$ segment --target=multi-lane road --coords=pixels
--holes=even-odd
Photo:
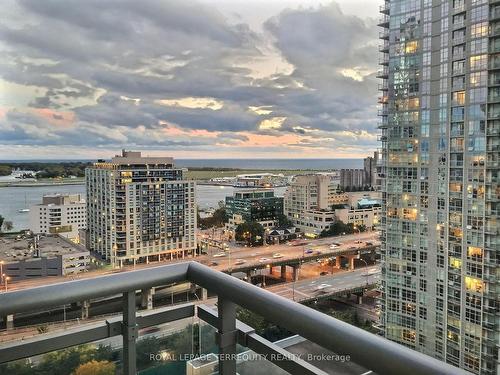
[[[300,302],[311,300],[332,295],[346,291],[364,287],[366,285],[372,285],[376,283],[380,280],[380,268],[378,265],[358,269],[348,272],[342,272],[313,279],[310,279],[289,283],[280,284],[265,288],[269,291],[280,296]]]
[[[221,252],[217,251],[204,258],[198,258],[197,260],[205,264],[217,263],[218,264],[211,267],[221,271],[232,270],[254,266],[260,267],[270,264],[301,258],[305,260],[317,256],[320,251],[322,255],[334,256],[339,253],[344,253],[351,250],[355,252],[359,249],[366,248],[368,242],[375,246],[379,246],[378,232],[367,232],[357,234],[325,238],[307,241],[305,245],[295,246],[287,244],[283,244],[264,246],[252,248],[244,247],[236,247],[230,248],[223,257],[218,257],[213,255]],[[332,243],[341,244],[334,249],[330,249]],[[238,260],[244,261],[239,265]],[[313,252],[308,254],[309,249]]]
[[[135,269],[160,266],[167,264],[192,260],[208,265],[217,270],[224,271],[247,267],[261,267],[270,264],[300,258],[306,261],[310,258],[316,258],[319,251],[323,255],[335,256],[335,254],[351,250],[361,249],[367,246],[366,241],[378,246],[378,232],[367,232],[357,234],[310,240],[304,245],[298,246],[292,246],[288,244],[283,244],[255,247],[245,247],[231,246],[223,257],[213,256],[221,251],[215,249],[207,254],[192,258],[188,258],[165,262],[151,262],[147,264],[138,264],[134,267],[130,266],[117,270],[95,270],[73,276],[50,277],[9,283],[9,290],[17,290],[70,281],[74,279],[86,279],[113,273],[131,271]],[[329,247],[333,242],[341,244],[333,250]],[[308,254],[308,250],[313,250],[312,254]]]

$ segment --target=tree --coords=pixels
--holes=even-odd
[[[357,226],[357,228],[359,231],[360,232],[365,232],[367,229],[366,225],[362,224],[361,224]]]
[[[138,341],[136,347],[137,356],[137,360],[136,360],[138,368],[145,368],[152,363],[149,355],[158,353],[160,350],[160,340],[156,337],[148,337]]]
[[[13,225],[12,221],[4,221],[3,223],[3,227],[4,231],[8,231],[7,232],[12,230],[13,229]]]
[[[291,336],[293,333],[280,326],[268,321],[261,316],[247,309],[241,308],[237,308],[237,319],[241,321],[254,329],[257,334],[272,342]]]
[[[264,234],[264,230],[263,226],[259,223],[254,221],[255,222],[247,222],[240,224],[236,228],[235,233],[235,237],[236,241],[246,241],[249,246],[262,245],[263,241]]]
[[[340,220],[337,220],[336,222],[332,224],[329,228],[324,230],[321,232],[320,237],[325,237],[334,236],[342,234],[350,234],[354,233],[354,225],[351,223],[346,224]]]
[[[227,216],[226,208],[224,206],[215,210],[213,215],[211,217],[203,218],[201,218],[198,214],[198,226],[202,229],[206,229],[214,227],[220,227],[224,226],[225,223],[228,222],[228,214]]]
[[[195,331],[193,325],[188,325],[185,329],[177,333],[174,337],[172,342],[172,346],[175,353],[179,356],[189,354],[195,354],[191,352],[194,350],[196,351],[195,345],[196,339],[194,336],[195,332],[197,335],[197,328]]]
[[[0,374],[25,375],[30,375],[34,373],[34,369],[33,369],[31,364],[26,360],[18,360],[20,361],[16,361],[4,364],[0,364]]]
[[[115,368],[115,364],[108,361],[97,361],[93,360],[81,365],[75,370],[74,375],[114,375],[116,370]]]
[[[277,217],[280,228],[281,227],[288,227],[293,226],[293,223],[286,215],[282,214],[281,214]]]
[[[0,233],[2,230],[3,224],[5,219],[4,218],[1,214],[0,217]]]
[[[79,346],[65,349],[49,353],[43,356],[42,360],[36,368],[35,374],[40,375],[65,375],[73,373],[81,364],[84,364],[93,360],[115,360],[112,358],[104,358],[106,353],[111,354],[111,351],[104,351],[102,346],[98,347],[91,345],[81,345]]]
[[[0,176],[7,176],[11,175],[12,171],[12,168],[10,166],[6,165],[0,165]]]

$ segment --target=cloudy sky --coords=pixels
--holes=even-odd
[[[141,150],[150,155],[167,154],[180,158],[312,158],[365,157],[377,147],[376,128],[378,5],[378,0],[339,0],[335,1],[297,0],[45,0],[4,0],[0,17],[0,159],[77,158],[109,157],[122,148]]]

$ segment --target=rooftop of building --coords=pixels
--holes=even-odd
[[[363,198],[358,201],[358,206],[367,206],[380,205],[381,203],[381,201],[376,199]]]
[[[121,155],[116,155],[112,157],[110,161],[102,160],[98,160],[98,162],[93,164],[95,167],[104,168],[109,168],[118,166],[147,165],[157,165],[166,166],[170,168],[174,167],[174,161],[173,157],[153,156],[142,156],[142,153],[138,151],[132,151],[122,150]]]
[[[253,187],[249,188],[245,187],[239,187],[234,189],[233,196],[226,197],[226,199],[237,199],[252,200],[268,198],[277,198],[282,199],[284,198],[275,196],[275,192],[273,188],[259,187]]]
[[[31,236],[24,234],[18,235],[5,235],[0,237],[0,260],[9,263],[23,260],[36,259],[37,252],[35,249],[35,242],[38,241],[38,249],[40,256],[50,258],[56,257],[60,255],[74,254],[87,251],[85,248],[57,235],[43,235]]]
[[[34,205],[37,206],[44,206],[61,205],[84,204],[85,200],[82,198],[81,194],[70,194],[56,193],[54,194],[48,194],[43,196],[41,203]]]

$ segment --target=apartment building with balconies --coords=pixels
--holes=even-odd
[[[196,215],[195,182],[184,179],[184,169],[174,167],[174,160],[169,157],[143,157],[140,152],[123,151],[121,155],[115,156],[109,161],[101,160],[86,170],[88,239],[88,248],[116,266],[130,263],[169,260],[193,255],[196,248]]]
[[[499,182],[500,74],[500,1],[471,0],[389,0],[381,8],[382,69],[378,75],[382,79],[380,105],[380,175],[383,202],[382,225],[382,327],[387,338],[477,374],[498,374],[499,318],[499,294],[498,284],[500,248],[499,226],[500,190]]]

